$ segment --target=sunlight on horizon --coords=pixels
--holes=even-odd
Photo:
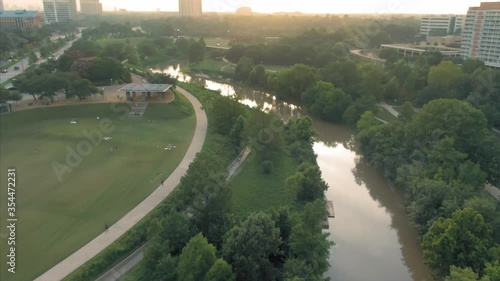
[[[299,0],[203,0],[203,10],[206,12],[233,12],[240,7],[248,6],[252,8],[254,12],[264,13],[285,12],[320,13],[340,14],[351,13],[400,14],[398,13],[413,14],[465,14],[469,6],[477,6],[482,2],[497,2],[495,1],[465,0],[444,0],[440,1],[430,0],[354,0],[350,1],[338,0],[328,0],[327,4],[324,0],[311,0],[307,1]],[[158,0],[101,0],[104,11],[112,11],[115,9],[126,9],[130,11],[168,11],[174,12],[178,10],[178,0],[170,0],[160,4]],[[18,8],[42,8],[42,0],[3,0],[7,9]],[[79,7],[79,0],[77,0],[77,4]]]

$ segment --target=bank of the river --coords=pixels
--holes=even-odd
[[[423,258],[419,239],[410,224],[405,210],[403,194],[395,188],[373,167],[367,165],[356,151],[353,132],[348,128],[321,121],[313,118],[313,126],[319,134],[314,146],[318,162],[324,177],[330,187],[326,194],[329,200],[334,201],[336,218],[330,220],[330,237],[337,244],[332,249],[330,260],[331,268],[326,275],[334,280],[351,281],[411,281],[432,280],[429,269],[423,264]],[[222,95],[233,96],[242,103],[266,111],[272,111],[283,119],[300,116],[306,114],[300,107],[278,100],[272,95],[239,86],[233,86],[227,82],[223,83],[208,79],[184,75],[179,67],[169,67],[154,70],[178,77],[180,81],[199,83],[212,90],[219,90]]]

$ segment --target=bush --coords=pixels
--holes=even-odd
[[[270,160],[266,160],[262,162],[261,163],[262,170],[264,174],[271,174],[273,166],[273,162]]]

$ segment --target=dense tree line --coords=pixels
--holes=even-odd
[[[206,16],[196,19],[177,17],[172,17],[160,19],[146,19],[142,21],[141,26],[147,32],[157,36],[167,36],[186,35],[204,37],[216,37],[227,38],[236,42],[265,41],[267,37],[293,36],[306,30],[317,29],[332,31],[342,30],[342,33],[350,33],[354,34],[371,33],[367,41],[372,41],[372,45],[382,40],[389,40],[389,42],[413,42],[419,26],[419,20],[412,18],[395,18],[355,17],[331,15],[319,16],[289,15],[257,15],[241,17],[241,16],[225,15],[221,16]]]
[[[53,33],[58,33],[63,34],[75,32],[78,25],[76,22],[72,21],[61,23],[54,23],[49,25],[45,25],[41,28],[36,30],[18,30],[4,31],[0,32],[0,50],[0,58],[5,59],[11,56],[11,53],[14,53],[14,56],[20,57],[28,53],[32,48],[43,46]]]
[[[286,125],[283,131],[277,130],[271,141],[263,141],[258,135],[271,126],[274,121],[269,115],[257,110],[249,109],[229,98],[214,93],[209,104],[205,104],[214,133],[219,135],[221,141],[226,142],[230,151],[237,151],[249,142],[261,161],[273,160],[269,153],[277,150],[286,150],[293,145],[303,147],[293,152],[297,159],[308,159],[312,164],[298,168],[298,174],[293,177],[298,178],[304,173],[309,174],[313,173],[317,176],[303,181],[291,179],[286,181],[297,185],[297,198],[302,207],[297,210],[285,208],[251,214],[246,217],[237,217],[233,215],[229,204],[231,197],[231,186],[226,180],[228,163],[223,161],[219,151],[203,151],[190,166],[189,173],[181,179],[179,201],[166,212],[162,213],[151,225],[149,230],[150,242],[145,253],[145,274],[141,280],[247,280],[252,281],[273,280],[325,280],[322,276],[328,267],[328,258],[330,244],[321,230],[321,222],[325,215],[324,191],[326,187],[315,161],[312,145],[314,133],[310,119],[291,120]],[[275,126],[285,126],[278,122]]]
[[[363,156],[380,169],[390,178],[404,188],[407,195],[407,208],[412,222],[423,239],[424,256],[427,264],[444,275],[448,274],[451,266],[462,268],[470,267],[474,272],[481,275],[485,273],[485,268],[495,266],[490,264],[499,259],[500,227],[500,206],[496,200],[482,191],[486,181],[498,185],[500,181],[500,144],[487,128],[487,121],[483,113],[464,101],[440,99],[432,101],[423,107],[422,112],[414,116],[402,114],[398,122],[383,124],[374,119],[373,113],[367,111],[358,123],[359,132],[357,136]]]

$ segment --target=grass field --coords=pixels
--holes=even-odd
[[[1,280],[31,280],[75,251],[103,231],[105,223],[113,224],[146,197],[177,167],[190,144],[195,126],[195,116],[179,109],[179,104],[150,104],[143,118],[122,118],[124,111],[112,110],[111,104],[98,104],[39,108],[0,116],[0,150],[1,178],[5,180],[7,168],[16,168],[16,215],[18,219],[16,240],[17,274],[7,276],[5,254],[1,258]],[[99,138],[100,142],[81,155],[81,163],[70,166],[66,160],[69,148],[75,150],[88,138],[83,134],[84,130],[90,131],[99,129],[99,123],[105,118],[109,118],[114,129],[102,136],[110,136],[113,140],[105,141]],[[56,162],[68,166],[69,171],[59,180],[51,165]],[[1,205],[6,207],[7,181],[1,180]],[[169,151],[163,149],[169,143],[175,144],[177,148]],[[2,208],[1,221],[6,222],[6,208]],[[73,118],[78,120],[77,124],[69,124]],[[119,146],[115,151],[109,151],[113,146]],[[7,242],[2,239],[2,249]],[[115,108],[127,108],[122,104]]]
[[[109,44],[116,42],[120,42],[127,43],[129,42],[131,46],[135,47],[142,41],[146,39],[145,37],[133,37],[129,38],[106,38],[95,41],[103,47],[107,46]]]
[[[252,212],[259,211],[263,211],[282,206],[290,206],[294,201],[291,195],[285,188],[285,182],[286,178],[294,174],[296,169],[296,165],[293,159],[289,156],[285,155],[281,155],[279,159],[274,162],[272,173],[268,175],[263,174],[261,170],[260,164],[255,157],[249,157],[243,165],[240,171],[231,181],[233,192],[231,202],[232,208],[234,213],[240,215],[247,215]]]
[[[226,63],[222,61],[211,59],[206,59],[201,62],[196,64],[194,64],[189,66],[191,70],[199,70],[201,71],[206,70],[210,71],[221,72],[219,71],[230,73],[234,73],[235,69],[235,66],[229,65]]]

